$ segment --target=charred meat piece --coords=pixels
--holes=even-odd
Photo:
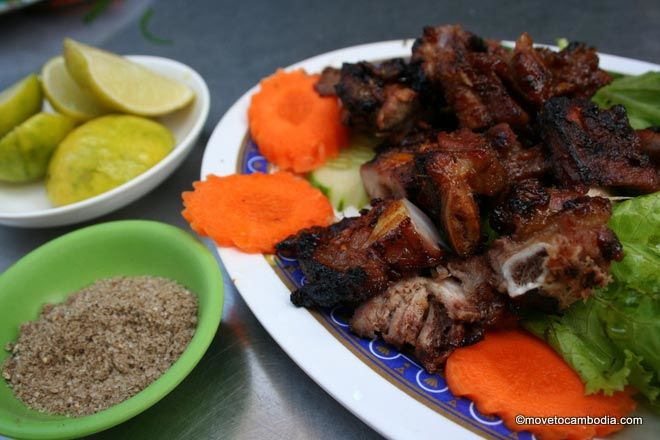
[[[436,225],[445,231],[449,242],[458,255],[465,256],[474,253],[481,240],[481,223],[476,196],[493,196],[505,189],[511,176],[519,177],[540,174],[545,170],[537,149],[530,153],[519,145],[510,129],[497,126],[485,136],[464,129],[455,132],[438,134],[434,142],[423,142],[419,144],[386,150],[361,167],[362,180],[370,197],[407,197],[431,215]],[[500,159],[489,141],[489,136],[502,152]],[[502,165],[511,166],[510,170],[505,169]]]
[[[406,151],[416,151],[424,145],[434,142],[437,138],[438,130],[427,121],[421,119],[416,121],[414,126],[409,131],[394,133],[387,137],[377,148],[378,153],[396,149]],[[455,126],[451,128],[455,130]]]
[[[523,97],[526,102],[536,108],[540,108],[550,97],[559,96],[590,98],[600,88],[609,83],[612,79],[609,74],[599,68],[599,60],[595,50],[580,43],[572,43],[561,51],[556,52],[543,48],[534,48],[532,39],[527,33],[523,33],[517,41],[510,63],[516,90]]]
[[[341,77],[341,70],[336,68],[330,67],[326,67],[322,72],[320,77],[318,81],[315,85],[315,89],[319,95],[324,96],[336,96],[336,86],[339,82]]]
[[[642,152],[648,154],[656,167],[660,166],[660,127],[653,127],[636,131],[640,139],[640,147]]]
[[[504,297],[498,294],[488,283],[490,268],[483,257],[475,257],[465,261],[458,261],[438,270],[433,278],[419,277],[407,278],[392,285],[387,290],[364,303],[355,312],[350,324],[352,331],[361,336],[373,338],[380,336],[386,342],[400,349],[410,349],[428,372],[437,372],[451,352],[456,348],[474,343],[481,339],[484,328],[490,326],[504,313]]]
[[[528,103],[532,104],[536,107],[540,107],[547,100],[554,95],[552,80],[552,74],[548,67],[546,67],[540,53],[533,46],[533,42],[529,34],[523,33],[517,40],[510,64],[516,88]]]
[[[549,164],[545,157],[545,153],[540,145],[526,148],[519,142],[514,132],[508,124],[502,123],[492,127],[485,132],[485,136],[492,146],[497,152],[501,160],[502,164],[506,170],[510,181],[519,181],[531,178],[541,178],[549,172],[550,168]]]
[[[392,149],[379,154],[370,161],[362,165],[360,171],[363,184],[368,195],[372,198],[399,197],[410,197],[411,189],[417,184],[415,173],[415,153],[411,151],[407,151],[403,149]]]
[[[421,38],[417,39],[413,47],[411,63],[419,68],[421,79],[418,86],[423,94],[442,94],[451,108],[456,112],[461,128],[482,129],[501,122],[506,122],[514,126],[524,126],[529,120],[529,116],[511,96],[502,80],[510,82],[508,65],[501,49],[493,49],[500,46],[491,44],[455,25],[434,27],[426,27]]]
[[[336,84],[335,89],[337,95],[342,102],[344,123],[349,126],[364,130],[371,133],[380,134],[403,130],[407,125],[411,124],[419,106],[418,94],[408,84],[407,65],[401,58],[386,61],[379,65],[363,62],[354,64],[344,63],[341,69],[339,80]],[[326,72],[326,80],[330,81],[330,72]]]
[[[599,68],[599,59],[595,48],[590,47],[583,43],[571,42],[567,47],[558,52],[543,48],[536,49],[542,59],[544,64],[552,74],[552,82],[553,96],[565,96],[575,98],[590,98],[602,87],[610,83],[613,79],[607,72]]]
[[[355,305],[386,289],[391,283],[424,269],[437,266],[443,254],[440,244],[440,236],[428,217],[410,202],[404,199],[372,202],[372,210],[363,212],[360,217],[346,218],[330,227],[314,227],[303,230],[276,245],[277,252],[286,257],[298,259],[306,279],[305,285],[291,294],[291,301],[298,306],[312,307],[319,306],[326,307],[340,304]]]
[[[390,197],[410,199],[414,202],[419,180],[415,167],[415,157],[419,154],[437,149],[437,133],[431,130],[420,132],[404,138],[394,145],[387,145],[371,160],[362,165],[360,171],[362,180],[368,195],[372,198],[383,198]]]
[[[455,150],[455,146],[447,145],[447,135],[439,135],[437,133],[433,136],[416,136],[416,142],[404,143],[383,150],[373,159],[362,166],[361,171],[362,179],[368,194],[373,198],[396,197],[406,197],[415,200],[415,195],[418,188],[419,175],[414,166],[414,158],[420,154],[449,148]],[[541,146],[526,148],[519,142],[516,135],[508,124],[502,123],[492,127],[483,134],[485,140],[477,142],[478,148],[488,148],[484,141],[494,148],[511,182],[534,178],[541,178],[549,172],[550,167]],[[468,138],[469,142],[474,142],[479,134]]]
[[[441,133],[438,137],[438,150],[416,156],[416,169],[421,178],[419,194],[416,201],[435,221],[437,225],[441,225],[450,244],[457,254],[464,257],[473,254],[481,241],[481,221],[476,195],[494,196],[505,189],[508,184],[507,174],[495,152],[481,135],[463,129],[452,133]]]
[[[528,186],[523,197],[519,192],[513,197],[521,197],[520,208],[512,215],[527,218],[518,218],[513,221],[517,224],[512,236],[496,239],[487,253],[491,266],[495,272],[495,283],[499,291],[506,293],[512,298],[524,301],[529,294],[538,294],[555,299],[559,308],[565,308],[577,300],[589,297],[594,287],[605,286],[610,282],[609,267],[612,260],[620,260],[623,256],[622,247],[615,234],[606,226],[612,211],[609,200],[599,197],[580,196],[571,198],[565,193],[552,194]],[[517,205],[513,201],[509,207]]]
[[[585,186],[603,186],[607,188],[618,188],[641,193],[653,192],[660,190],[660,178],[648,155],[641,150],[641,143],[638,134],[630,127],[624,106],[616,105],[607,110],[599,109],[597,105],[587,100],[563,98],[550,99],[544,106],[540,119],[541,136],[551,156],[555,176],[559,183],[566,187]]]
[[[443,303],[448,310],[452,319],[471,322],[479,321],[483,325],[487,327],[493,326],[499,323],[500,319],[504,317],[506,301],[502,296],[497,294],[492,285],[492,270],[487,259],[483,254],[465,259],[455,258],[447,263],[447,269],[453,278],[459,281],[464,292],[468,295],[470,300],[466,303],[461,301],[456,301],[457,297],[453,303],[446,298]],[[464,306],[470,303],[470,307]]]
[[[505,196],[502,201],[493,208],[490,215],[490,226],[501,235],[510,235],[515,233],[519,236],[528,236],[535,232],[544,228],[552,217],[563,209],[565,203],[586,195],[585,191],[580,191],[573,189],[549,188],[544,186],[539,180],[529,179],[515,184]]]

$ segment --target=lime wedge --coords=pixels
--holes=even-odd
[[[136,116],[122,115],[108,115],[90,121],[76,128],[60,144],[49,165],[46,187],[49,198],[55,206],[65,205],[86,199],[110,190],[138,176],[156,164],[172,151],[175,141],[173,136],[167,128],[151,120]]]
[[[118,111],[145,116],[157,116],[169,113],[185,106],[195,98],[192,90],[184,84],[158,74],[146,68],[117,55],[65,38],[64,45],[64,56],[68,70],[77,83],[94,94],[94,96],[106,106]]]
[[[41,76],[44,92],[49,102],[57,111],[78,121],[85,121],[109,112],[109,110],[104,106],[89,92],[79,86],[71,76],[68,71],[63,57],[59,56],[47,62],[42,69]]]
[[[16,126],[41,110],[43,100],[41,88],[39,81],[36,75],[31,75],[13,85],[0,93],[0,137],[4,136]]]
[[[62,139],[73,129],[74,124],[71,119],[63,115],[47,113],[38,113],[16,127],[0,140],[0,181],[17,183],[28,182],[45,176],[50,158]]]

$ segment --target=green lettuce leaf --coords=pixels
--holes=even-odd
[[[572,367],[580,376],[585,384],[585,390],[588,394],[601,391],[608,395],[629,385],[634,386],[650,402],[653,410],[660,411],[660,192],[626,201],[616,206],[609,224],[618,236],[624,247],[625,255],[623,261],[613,263],[611,270],[614,280],[607,288],[601,289],[590,300],[574,304],[561,315],[540,315],[530,316],[522,323],[529,331],[548,342]]]
[[[660,294],[660,284],[658,281],[660,277],[660,247],[656,245],[653,247],[646,245],[642,245],[623,242],[625,253],[624,259],[620,262],[613,263],[611,267],[611,272],[614,278],[617,282],[616,286],[623,284],[628,288],[657,295]]]
[[[633,128],[638,129],[660,125],[660,72],[648,72],[642,75],[618,77],[612,83],[602,88],[591,99],[603,108],[608,108],[616,104],[620,104],[626,107],[630,123]]]
[[[556,40],[556,44],[558,48],[560,51],[564,49],[569,46],[570,43],[568,39],[566,38],[557,38]]]
[[[641,196],[619,204],[614,207],[612,216],[609,222],[610,228],[614,231],[624,246],[625,255],[623,261],[612,263],[611,272],[616,282],[610,288],[623,285],[641,292],[646,292],[656,295],[660,294],[660,192],[645,196]]]
[[[577,303],[562,316],[541,316],[524,322],[525,327],[532,333],[548,342],[580,375],[585,385],[585,391],[589,394],[600,391],[610,396],[614,391],[621,391],[628,383],[630,369],[614,344],[608,337],[604,324],[599,318],[595,307],[595,303],[590,301],[585,303]]]
[[[636,243],[640,245],[652,245],[657,246],[660,242],[660,191],[649,195],[636,197],[633,199],[615,205],[613,209],[613,214],[608,224],[614,230],[621,241],[628,243]]]
[[[597,304],[599,317],[605,325],[607,334],[611,341],[621,350],[627,349],[640,356],[643,360],[643,364],[649,367],[652,371],[660,372],[660,318],[660,302],[657,294],[652,294],[631,289],[619,284],[614,284],[598,294],[593,302]]]

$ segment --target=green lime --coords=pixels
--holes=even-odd
[[[37,76],[33,74],[18,82],[0,93],[0,138],[12,130],[13,128],[41,110],[43,101],[42,91]]]
[[[79,85],[93,93],[98,100],[108,107],[123,112],[146,116],[156,116],[166,114],[183,107],[190,103],[194,98],[194,92],[184,84],[156,73],[151,70],[118,55],[95,48],[66,38],[64,44],[64,58],[69,72]]]
[[[49,102],[57,111],[70,117],[78,121],[84,121],[89,120],[109,112],[91,93],[79,86],[71,76],[68,71],[63,57],[59,56],[48,61],[44,66],[42,70],[41,76],[44,92]]]
[[[44,177],[50,159],[60,142],[73,128],[74,124],[71,119],[63,115],[47,113],[38,113],[16,127],[0,140],[0,181],[19,183],[32,181]]]
[[[115,188],[143,173],[167,156],[173,148],[175,141],[170,131],[160,124],[142,117],[123,115],[108,115],[90,121],[73,130],[62,142],[50,162],[46,184],[48,195],[52,203],[57,206],[65,205],[87,199]]]

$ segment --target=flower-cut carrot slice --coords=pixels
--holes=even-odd
[[[337,156],[339,149],[348,145],[348,132],[341,122],[341,109],[336,97],[322,97],[315,91],[314,87],[320,75],[308,75],[303,69],[287,72],[279,70],[273,75],[261,81],[260,91],[253,95],[248,112],[250,131],[262,154],[271,162],[277,165],[280,169],[303,173],[310,171],[322,165],[328,158]]]
[[[211,175],[204,181],[193,183],[193,192],[184,192],[182,196],[184,205],[183,217],[189,222],[193,230],[201,235],[210,237],[220,246],[235,246],[244,252],[259,253],[272,253],[276,243],[304,228],[316,225],[326,226],[334,220],[334,214],[331,204],[321,191],[311,186],[306,180],[285,172],[279,172],[274,174],[231,175],[222,177]]]
[[[579,377],[564,360],[543,341],[521,330],[508,330],[487,333],[484,340],[474,345],[458,349],[451,354],[446,365],[446,379],[451,391],[456,395],[466,397],[474,401],[479,411],[484,414],[500,416],[508,427],[515,431],[530,431],[541,439],[587,439],[608,434],[623,428],[620,424],[542,425],[525,425],[516,423],[516,416],[539,417],[577,417],[584,416],[599,417],[608,416],[617,418],[627,415],[635,409],[635,402],[631,397],[630,389],[607,396],[601,394],[585,395],[585,388]]]

